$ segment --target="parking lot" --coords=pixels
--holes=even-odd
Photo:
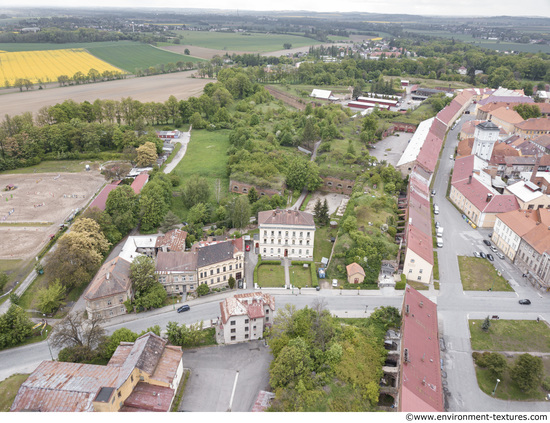
[[[183,351],[183,366],[192,370],[178,411],[199,412],[246,412],[250,411],[260,390],[268,390],[269,382],[269,367],[272,357],[269,347],[264,346],[264,340],[232,345],[210,347]]]

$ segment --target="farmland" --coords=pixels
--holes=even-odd
[[[17,79],[26,79],[33,83],[55,81],[61,75],[66,75],[71,76],[79,72],[87,75],[90,69],[94,69],[101,73],[105,71],[120,72],[120,70],[105,62],[93,56],[89,53],[82,49],[62,49],[60,50],[26,51],[20,52],[6,52],[0,53],[0,84],[13,86]]]
[[[183,37],[182,44],[221,50],[233,50],[259,53],[280,50],[286,42],[295,47],[302,47],[320,43],[315,40],[300,36],[276,34],[242,33],[232,33],[199,31],[178,31]]]

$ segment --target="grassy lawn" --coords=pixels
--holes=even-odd
[[[315,235],[314,246],[314,262],[321,262],[322,257],[330,258],[332,247],[331,237],[336,237],[337,232],[337,228],[330,228],[330,226],[324,226],[316,229]]]
[[[434,260],[433,273],[433,277],[435,280],[439,280],[439,272],[438,259],[438,255],[437,251],[434,251]]]
[[[277,34],[253,33],[232,33],[220,32],[198,31],[176,31],[179,35],[183,35],[182,45],[193,45],[206,48],[225,50],[237,50],[253,52],[266,52],[282,50],[285,43],[290,43],[294,47],[299,47],[320,44],[315,40],[301,36]]]
[[[511,378],[509,372],[505,372],[498,386],[494,396],[497,398],[505,400],[517,400],[521,401],[530,400],[544,400],[545,396],[545,392],[540,387],[538,390],[528,393],[521,390]],[[478,384],[481,390],[488,395],[491,395],[496,385],[496,379],[488,369],[475,366]],[[513,364],[513,359],[507,359],[509,365]]]
[[[459,256],[458,258],[461,278],[464,291],[465,290],[482,291],[486,291],[492,288],[493,291],[514,291],[508,283],[503,277],[498,275],[497,271],[488,259],[465,256]]]
[[[59,161],[43,161],[37,165],[6,171],[0,172],[0,174],[18,174],[41,173],[70,172],[81,172],[85,170],[85,165],[83,160],[61,160]],[[86,161],[86,164],[90,164],[90,161]]]
[[[313,287],[310,270],[309,265],[307,268],[302,265],[294,265],[289,268],[290,276],[290,282],[293,286],[298,287]]]
[[[529,352],[550,352],[550,329],[546,323],[532,320],[491,320],[491,324],[488,332],[483,332],[481,328],[483,320],[469,320],[472,349],[478,351],[506,351]]]
[[[407,281],[407,284],[417,290],[427,290],[429,289],[429,285],[414,281]]]
[[[258,281],[256,281],[260,287],[284,287],[285,285],[284,267],[280,265],[262,264],[258,269]]]
[[[29,374],[14,374],[0,383],[0,412],[8,412],[22,383],[28,378]]]

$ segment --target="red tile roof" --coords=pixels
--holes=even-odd
[[[346,266],[347,275],[350,276],[358,273],[361,275],[365,276],[365,274],[364,270],[359,264],[354,262]]]
[[[89,207],[89,208],[96,207],[103,211],[105,210],[106,204],[107,199],[110,192],[116,188],[120,182],[121,181],[117,181],[112,183],[105,186],[102,190],[92,202]]]
[[[180,229],[174,229],[169,231],[165,234],[161,236],[157,237],[155,247],[163,249],[165,248],[171,251],[185,251],[185,243],[187,236],[187,232]]]
[[[430,131],[427,136],[425,141],[423,144],[417,157],[417,163],[421,166],[426,170],[432,173],[436,170],[435,169],[443,141],[437,137]]]
[[[146,173],[142,173],[136,177],[132,183],[131,186],[136,194],[139,194],[144,185],[146,184],[150,176]]]
[[[401,400],[399,404],[399,411],[408,412],[444,412],[443,391],[440,364],[440,352],[437,313],[437,305],[408,285],[405,292],[402,319],[402,345],[403,363],[401,369]]]
[[[470,155],[468,156],[459,158],[455,160],[451,182],[453,184],[460,181],[467,180],[470,175],[472,175],[474,166],[474,155]]]
[[[470,156],[472,152],[474,142],[474,138],[466,138],[460,141],[459,142],[457,147],[456,160],[457,160],[466,156]]]
[[[468,179],[452,183],[453,186],[481,212],[490,213],[501,213],[518,209],[519,205],[514,195],[502,195],[496,194],[476,179],[474,176],[469,184]],[[489,202],[487,200],[489,196]]]
[[[264,316],[264,307],[267,306],[273,311],[275,310],[275,298],[269,294],[255,293],[248,293],[246,294],[238,294],[232,297],[227,298],[220,303],[221,320],[225,325],[231,316],[248,315],[249,318],[258,318]]]
[[[132,285],[129,277],[130,267],[130,263],[119,256],[103,264],[84,293],[84,298],[89,301],[118,294],[122,294],[128,291]]]
[[[448,128],[463,105],[458,102],[454,100],[437,114],[437,118],[447,125]]]
[[[258,213],[258,221],[259,225],[265,224],[276,225],[292,225],[315,226],[312,214],[295,210],[278,210],[262,211]]]
[[[550,118],[543,117],[541,118],[532,118],[516,124],[515,127],[521,130],[526,131],[532,130],[533,131],[550,131]]]
[[[419,229],[415,227],[413,221],[413,224],[407,226],[407,248],[414,252],[429,263],[433,265],[434,264],[433,251],[433,242],[431,236],[427,235]]]

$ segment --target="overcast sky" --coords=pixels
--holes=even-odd
[[[550,0],[457,0],[453,1],[441,0],[339,0],[335,1],[319,0],[278,0],[274,1],[258,0],[207,0],[203,2],[190,2],[182,0],[91,0],[84,2],[76,2],[72,0],[19,0],[10,4],[11,7],[30,6],[47,6],[120,7],[166,7],[191,8],[195,7],[232,10],[253,10],[257,11],[282,10],[302,10],[322,12],[346,12],[397,13],[429,15],[495,16],[506,15],[539,16],[550,17]]]

